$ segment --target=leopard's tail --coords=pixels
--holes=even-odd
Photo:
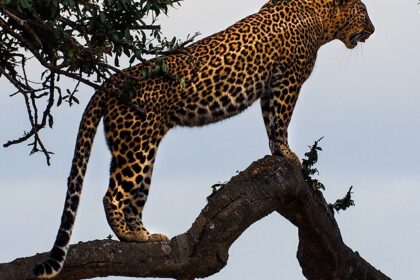
[[[60,225],[54,245],[49,254],[49,258],[44,262],[37,265],[34,269],[34,274],[40,278],[52,278],[60,272],[64,264],[68,252],[70,239],[78,207],[84,178],[94,138],[99,123],[103,115],[104,111],[106,95],[104,90],[98,90],[93,96],[89,102],[83,114],[78,132],[73,160],[69,177],[68,178],[68,187]]]

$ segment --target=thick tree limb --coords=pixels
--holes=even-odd
[[[209,203],[202,211],[190,229],[185,233],[172,238],[169,242],[157,243],[127,243],[108,240],[92,241],[72,245],[63,272],[55,279],[82,279],[113,275],[141,277],[166,277],[185,280],[209,276],[219,271],[227,264],[229,247],[250,225],[274,211],[278,212],[299,228],[299,243],[297,256],[305,276],[309,279],[338,279],[343,280],[370,279],[374,280],[391,279],[372,266],[344,244],[338,227],[332,213],[321,194],[311,189],[304,181],[300,171],[284,159],[278,157],[268,156],[254,163],[250,167],[236,176],[209,199]],[[31,272],[35,264],[45,259],[46,253],[19,259],[10,263],[0,264],[1,280],[13,280],[32,279]]]

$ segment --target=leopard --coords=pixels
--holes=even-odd
[[[349,49],[355,48],[359,43],[364,42],[374,33],[375,28],[369,17],[365,4],[358,0],[271,0],[262,6],[259,11],[241,20],[222,31],[192,43],[180,50],[142,62],[114,74],[97,89],[87,105],[80,122],[70,174],[67,181],[67,192],[60,225],[55,242],[47,260],[37,265],[33,271],[38,278],[51,278],[58,274],[64,265],[80,199],[83,182],[93,142],[99,122],[103,119],[106,142],[112,155],[109,184],[103,202],[107,221],[118,239],[125,242],[163,242],[169,240],[165,234],[148,232],[142,221],[142,213],[149,193],[154,162],[159,144],[169,130],[178,126],[191,127],[202,126],[220,121],[241,113],[259,99],[268,138],[269,147],[272,155],[284,157],[300,167],[300,159],[289,147],[287,130],[302,86],[313,71],[319,48],[332,40],[339,40]],[[157,75],[155,70],[164,60],[165,72]]]

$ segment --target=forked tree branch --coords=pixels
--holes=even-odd
[[[330,209],[320,193],[311,189],[304,181],[300,171],[283,158],[268,156],[252,164],[244,171],[234,177],[210,198],[208,204],[202,211],[190,229],[186,232],[173,238],[169,242],[157,243],[127,243],[108,240],[103,240],[80,243],[71,246],[66,264],[56,280],[64,280],[82,279],[114,275],[140,277],[163,277],[187,280],[211,275],[219,271],[227,264],[229,247],[249,226],[274,211],[278,212],[299,228],[298,260],[307,279],[336,279],[345,280],[370,279],[381,280],[390,279],[363,259],[358,253],[353,251],[344,244],[338,226]],[[0,264],[1,280],[13,280],[32,279],[31,272],[35,264],[45,259],[47,255],[43,253],[30,257],[18,259],[10,263]]]

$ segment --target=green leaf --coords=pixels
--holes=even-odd
[[[106,14],[102,11],[100,11],[99,14],[99,16],[101,23],[105,24],[106,22],[106,18],[107,20]]]
[[[71,96],[70,98],[73,103],[73,101],[77,104],[79,104],[79,100],[74,96]]]
[[[19,0],[19,4],[21,8],[25,9],[29,9],[31,6],[30,2],[28,1],[30,0]]]
[[[132,37],[130,33],[130,31],[127,27],[124,31],[124,38],[128,40],[130,40]]]
[[[69,6],[69,8],[73,9],[75,6],[75,1],[73,0],[68,0],[66,1],[68,6]]]
[[[169,71],[169,65],[164,62],[163,62],[161,66],[162,70],[164,73],[168,73]]]
[[[48,116],[48,124],[50,128],[53,128],[54,120],[52,115],[50,113]]]
[[[63,100],[61,93],[58,97],[57,103],[57,107],[58,107],[62,104],[62,100]]]
[[[115,32],[111,34],[111,40],[114,42],[119,43],[120,41],[120,39],[117,33],[115,33]]]

